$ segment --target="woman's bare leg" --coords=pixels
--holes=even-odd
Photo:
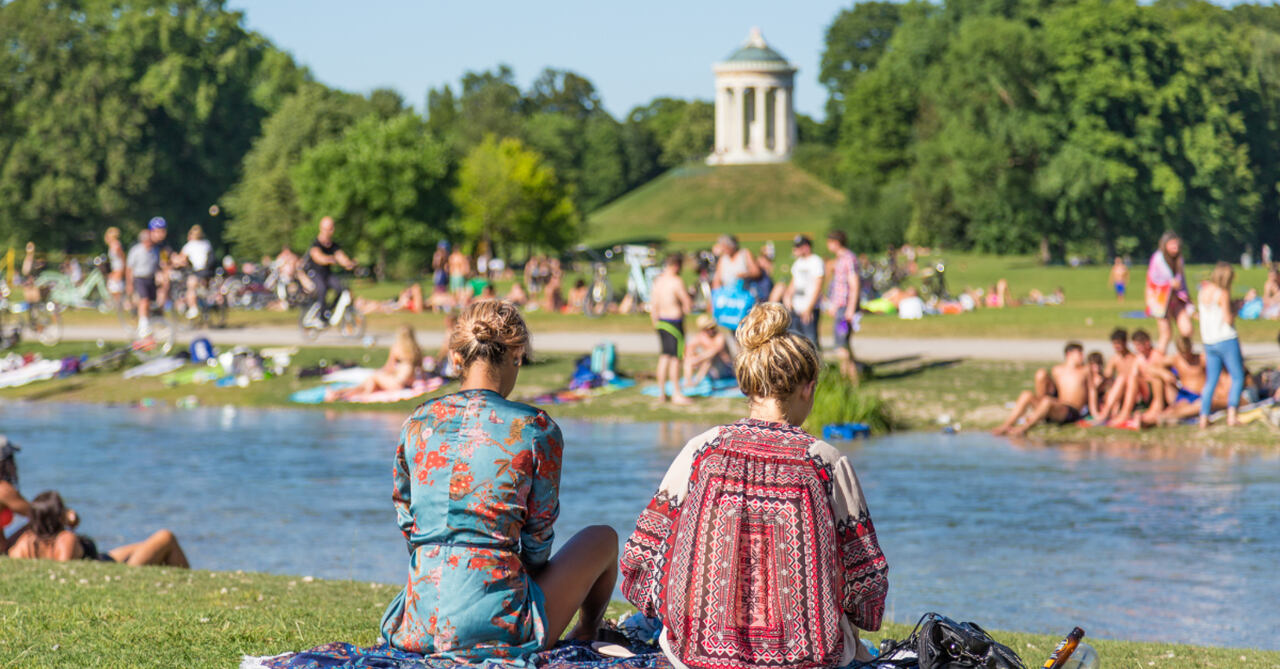
[[[111,558],[117,562],[127,564],[131,566],[160,565],[190,568],[185,555],[172,532],[165,528],[154,533],[144,541],[119,547],[108,552]]]
[[[617,534],[610,526],[598,525],[585,528],[568,541],[533,579],[543,591],[548,622],[547,637],[548,648],[558,642],[576,612],[580,619],[569,637],[578,640],[589,641],[594,639],[612,596],[617,576],[618,566]]]

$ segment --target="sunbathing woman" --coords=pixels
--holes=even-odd
[[[780,304],[759,304],[744,318],[736,334],[741,347],[734,369],[751,408],[748,418],[712,429],[690,441],[672,464],[625,547],[622,560],[623,594],[646,615],[662,617],[666,625],[658,643],[676,667],[836,667],[871,658],[859,641],[857,629],[879,630],[888,586],[887,569],[856,474],[844,456],[799,428],[812,409],[820,360],[812,341],[789,332],[790,315]]]
[[[422,364],[423,355],[411,326],[403,325],[397,331],[396,339],[390,348],[387,362],[367,379],[356,387],[326,392],[326,401],[344,401],[382,391],[397,391],[411,387],[423,374]]]
[[[474,303],[463,309],[451,338],[451,355],[463,378],[461,391],[425,402],[408,418],[395,453],[393,500],[409,552],[409,576],[404,590],[391,602],[381,622],[382,637],[397,649],[473,663],[492,658],[517,658],[555,645],[576,612],[579,616],[572,639],[593,640],[613,591],[617,569],[617,534],[607,526],[588,527],[575,536],[552,558],[551,550],[557,516],[562,444],[561,431],[544,411],[506,399],[514,387],[529,334],[516,306],[495,300]]]
[[[66,508],[60,495],[54,491],[45,491],[36,496],[31,503],[32,514],[29,529],[20,536],[9,549],[8,557],[18,559],[50,559],[63,562],[78,559],[85,559],[118,562],[132,566],[157,565],[189,568],[189,564],[175,536],[167,529],[159,530],[143,541],[119,547],[104,554],[99,554],[93,542],[72,532],[67,521],[75,515]]]

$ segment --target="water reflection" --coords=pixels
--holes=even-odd
[[[936,610],[998,628],[1060,633],[1079,623],[1092,635],[1276,648],[1274,604],[1280,597],[1274,572],[1280,552],[1280,457],[1270,454],[1104,442],[1048,446],[1032,442],[1012,443],[982,435],[910,434],[842,446],[859,471],[891,569],[890,618],[911,623],[924,611]],[[85,531],[110,546],[134,539],[161,525],[175,529],[197,568],[253,570],[391,582],[403,579],[403,545],[391,513],[390,463],[404,416],[375,412],[268,411],[227,408],[175,411],[36,404],[0,406],[0,429],[24,447],[20,461],[25,494],[56,487],[83,513]],[[599,423],[563,421],[566,442],[560,537],[591,523],[606,522],[626,536],[680,446],[707,427],[685,423]]]

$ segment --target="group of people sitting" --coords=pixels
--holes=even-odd
[[[189,568],[186,556],[173,533],[166,529],[158,530],[142,541],[121,546],[102,553],[91,538],[74,533],[80,522],[79,514],[65,504],[60,494],[52,489],[42,492],[29,501],[19,492],[16,455],[21,449],[0,434],[0,554],[17,559],[49,559],[63,562],[82,559],[115,562],[133,566],[160,565]],[[5,530],[20,516],[29,521],[6,536]]]
[[[1157,349],[1147,331],[1139,329],[1130,334],[1119,328],[1111,333],[1112,356],[1106,360],[1098,350],[1085,355],[1083,346],[1076,341],[1066,344],[1063,362],[1051,368],[1036,370],[1032,390],[1022,392],[1006,421],[994,430],[995,434],[1023,435],[1037,423],[1103,425],[1132,429],[1177,424],[1198,416],[1201,427],[1207,427],[1214,412],[1226,410],[1228,425],[1238,424],[1238,410],[1242,400],[1253,403],[1270,398],[1280,399],[1280,374],[1270,368],[1253,376],[1238,359],[1229,361],[1197,351],[1189,337],[1179,335],[1175,340],[1175,352],[1171,356]]]
[[[888,585],[886,566],[858,479],[847,458],[799,428],[811,411],[821,362],[812,341],[792,332],[789,311],[777,304],[756,305],[735,333],[741,350],[732,367],[749,400],[749,416],[694,437],[676,457],[619,558],[617,533],[606,525],[587,527],[553,553],[563,452],[588,445],[568,442],[547,412],[510,400],[531,335],[516,306],[504,300],[474,302],[461,311],[451,334],[449,354],[462,379],[460,391],[427,401],[409,416],[395,451],[392,502],[410,554],[405,588],[390,604],[381,621],[382,638],[395,649],[466,662],[519,658],[557,644],[576,615],[566,638],[588,642],[608,637],[601,624],[620,574],[624,596],[645,614],[666,623],[658,643],[677,667],[765,666],[840,666],[870,657],[857,632],[880,628]]]

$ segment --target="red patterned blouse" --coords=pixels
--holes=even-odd
[[[877,630],[881,624],[888,585],[886,560],[881,551],[855,471],[833,447],[792,426],[748,419],[713,429],[691,440],[673,462],[653,500],[641,515],[622,555],[623,594],[645,614],[663,618],[662,648],[676,667],[739,669],[751,667],[836,667],[852,661],[858,645],[856,629]]]

